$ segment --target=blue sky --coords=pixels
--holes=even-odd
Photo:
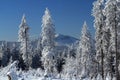
[[[41,29],[41,19],[44,13],[46,7],[50,10],[52,17],[54,21],[56,32],[57,33],[63,34],[66,35],[70,35],[74,37],[79,38],[80,36],[81,29],[84,21],[86,21],[90,30],[92,34],[94,34],[93,19],[94,19],[91,15],[91,11],[93,6],[92,3],[96,0],[0,0],[0,40],[15,41],[17,41],[18,37],[18,33],[19,27],[23,13],[24,14],[26,15],[26,19],[28,24],[30,28],[30,36],[34,37],[38,37],[40,35]]]

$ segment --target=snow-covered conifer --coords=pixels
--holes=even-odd
[[[68,55],[68,57],[66,59],[65,65],[63,66],[64,70],[63,69],[63,74],[65,78],[70,78],[71,80],[74,76],[75,74],[76,76],[77,69],[76,65],[76,61],[75,58],[71,57]]]
[[[38,39],[37,47],[36,51],[37,49],[37,53],[39,53],[39,55],[42,55],[42,49],[43,51],[41,41],[42,40],[41,37]]]
[[[46,8],[45,13],[42,18],[42,27],[41,36],[42,40],[41,38],[42,49],[43,47],[42,56],[43,62],[46,74],[45,72],[46,77],[47,76],[50,76],[53,71],[54,67],[54,58],[55,58],[54,54],[55,40],[54,42],[55,35],[55,31],[54,26],[50,12],[48,9],[49,8]]]
[[[1,64],[3,67],[7,66],[10,60],[11,52],[10,53],[10,48],[8,48],[8,42],[4,42],[2,46],[2,57]]]
[[[95,43],[96,53],[96,58],[98,66],[97,68],[98,68],[97,72],[101,74],[102,74],[102,78],[104,78],[104,67],[103,69],[104,64],[104,60],[103,57],[104,59],[103,55],[104,57],[103,50],[103,34],[104,20],[105,16],[103,15],[104,1],[105,0],[98,0],[94,2],[93,7],[92,15],[93,15],[95,19],[94,20],[94,26],[96,30],[95,37],[96,45]]]
[[[18,39],[19,37],[18,41],[20,42],[20,52],[22,55],[22,59],[23,57],[24,63],[27,65],[25,66],[30,66],[29,62],[30,64],[29,59],[30,55],[29,48],[29,28],[26,22],[26,20],[25,15],[23,15],[20,26],[19,25],[19,29],[18,36],[19,34]]]
[[[46,8],[45,13],[43,16],[42,21],[42,31],[41,36],[42,40],[41,41],[43,49],[44,47],[48,47],[50,49],[54,48],[55,44],[54,40],[55,36],[55,31],[54,26],[50,12],[48,9],[49,8]]]
[[[120,79],[119,76],[118,68],[119,60],[118,62],[119,57],[117,56],[119,56],[119,52],[118,49],[120,49],[120,46],[117,44],[120,43],[120,34],[119,36],[120,30],[120,5],[119,7],[120,1],[118,0],[107,0],[105,6],[105,10],[106,22],[105,20],[106,25],[110,30],[110,36],[111,34],[110,39],[109,54],[108,56],[111,61],[110,60],[111,63],[110,68],[111,66],[110,71],[112,77],[114,72],[113,69],[115,69],[115,75],[117,76],[115,76],[117,80],[119,80]],[[114,66],[115,63],[115,68]]]
[[[90,76],[91,73],[95,73],[95,70],[96,72],[94,65],[95,67],[94,61],[93,63],[95,53],[93,51],[93,43],[92,45],[93,40],[89,31],[87,27],[87,25],[85,21],[84,23],[81,34],[81,41],[80,39],[81,46],[80,44],[81,48],[81,64],[84,71],[85,69],[85,74],[82,75],[89,76]]]
[[[100,75],[102,74],[98,74],[96,80],[103,80],[102,76]]]

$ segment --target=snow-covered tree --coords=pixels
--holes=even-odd
[[[100,75],[102,74],[98,74],[96,80],[103,80],[102,76]]]
[[[76,74],[77,73],[76,60],[74,57],[70,57],[68,54],[68,58],[67,56],[65,64],[63,67],[64,68],[63,73],[63,77],[68,78],[71,80],[72,80],[72,79]]]
[[[95,63],[93,62],[95,55],[94,57],[95,53],[93,51],[93,43],[92,45],[93,41],[93,40],[89,31],[87,27],[87,25],[85,21],[82,29],[80,43],[81,43],[80,47],[81,45],[81,64],[84,71],[85,73],[81,76],[90,76],[91,73],[95,73],[95,70],[96,72],[94,65],[95,67]]]
[[[76,53],[76,66],[77,70],[76,75],[77,76],[81,75],[82,70],[81,61],[81,53],[82,55],[81,50],[81,43],[80,40],[77,46]]]
[[[32,66],[31,64],[32,68],[36,68],[34,69],[39,68],[44,69],[43,66],[41,58],[42,58],[42,49],[43,51],[41,41],[41,36],[38,40],[37,45],[37,47],[30,52],[33,52],[32,59]]]
[[[109,54],[110,54],[114,61],[110,61],[113,63],[111,63],[112,65],[115,64],[115,74],[116,79],[119,80],[120,79],[119,76],[118,68],[119,60],[118,61],[120,54],[118,50],[119,48],[120,50],[120,46],[117,44],[120,43],[120,34],[119,36],[120,30],[120,1],[118,0],[107,0],[105,6],[105,10],[106,22],[105,20],[106,26],[108,26],[110,30],[110,36],[111,34],[110,41]],[[111,68],[111,73],[113,73],[114,71],[112,71],[112,66]]]
[[[111,77],[110,73],[108,73],[106,77],[106,80],[112,80]]]
[[[62,53],[58,53],[55,63],[55,68],[56,66],[57,73],[60,73],[58,74],[62,73],[63,70],[63,66],[65,63],[64,55]]]
[[[1,49],[2,51],[1,50],[2,54],[1,65],[2,66],[4,67],[8,65],[10,58],[11,55],[10,48],[8,48],[8,42],[4,42],[2,45]]]
[[[104,70],[104,76],[106,77],[108,72],[110,72],[112,67],[111,62],[112,64],[112,57],[110,53],[109,53],[110,39],[110,32],[109,28],[106,27],[108,26],[105,26],[103,32],[103,43],[102,41],[103,45],[102,48],[103,46],[104,59],[104,66],[103,64]]]
[[[11,51],[12,62],[18,60],[19,60],[19,55],[20,57],[19,52],[18,47],[17,49],[15,42],[13,45],[13,47]]]
[[[74,57],[75,59],[76,55],[76,44],[74,43],[70,45],[68,45],[68,54],[70,57]]]
[[[102,75],[102,78],[104,78],[104,60],[103,45],[103,34],[104,20],[105,16],[103,15],[104,1],[105,0],[98,0],[94,2],[93,7],[92,15],[93,15],[95,19],[94,20],[94,26],[96,30],[95,36],[96,44],[95,43],[96,51],[96,58],[98,65],[98,69],[97,67],[98,70],[96,71]]]
[[[54,40],[55,36],[55,31],[54,26],[50,12],[48,9],[49,8],[46,8],[45,13],[43,16],[42,21],[42,31],[41,35],[42,39],[41,41],[43,49],[44,47],[48,47],[51,51],[52,48],[54,48],[55,44]]]
[[[32,66],[31,64],[32,68],[38,69],[36,68],[40,68],[43,69],[43,65],[41,59],[41,53],[37,50],[34,51],[32,57],[33,55],[32,60]]]
[[[48,76],[53,72],[54,65],[54,61],[55,55],[54,57],[55,52],[54,54],[55,40],[54,42],[55,35],[55,31],[54,26],[50,12],[48,9],[49,8],[46,8],[45,13],[43,16],[42,21],[42,27],[41,36],[42,40],[41,38],[42,49],[43,47],[42,56],[43,62],[45,70],[45,75]]]
[[[0,66],[2,66],[2,59],[5,47],[4,43],[2,42],[0,49]]]
[[[42,41],[41,36],[38,40],[37,47],[36,51],[37,49],[37,53],[39,53],[39,55],[42,55],[42,50],[43,50],[41,42],[41,39]]]
[[[18,40],[20,43],[20,52],[22,55],[22,59],[23,57],[24,62],[28,68],[30,66],[29,62],[30,64],[29,60],[30,62],[30,57],[29,44],[29,28],[26,22],[26,20],[25,15],[23,15],[20,26],[18,27],[20,28],[18,33],[19,37],[18,36],[19,39]]]

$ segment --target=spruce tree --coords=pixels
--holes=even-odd
[[[95,69],[94,64],[95,66],[94,61],[93,63],[95,53],[93,51],[93,46],[92,42],[93,44],[93,40],[89,31],[87,27],[87,25],[85,21],[82,29],[80,43],[81,41],[81,64],[83,69],[81,70],[84,70],[84,74],[83,72],[82,77],[85,76],[91,76],[92,73],[95,73],[96,70]]]
[[[45,70],[45,76],[51,76],[51,73],[53,73],[54,67],[55,66],[54,63],[55,55],[54,57],[55,52],[54,54],[55,40],[54,42],[55,35],[55,31],[54,26],[50,12],[48,9],[49,8],[46,8],[45,13],[43,16],[42,21],[42,27],[41,36],[42,40],[41,38],[42,49],[43,47],[42,56],[43,62]]]
[[[95,19],[94,20],[94,26],[96,30],[95,37],[96,45],[95,43],[96,53],[96,58],[97,62],[95,62],[99,65],[97,67],[98,71],[97,69],[97,75],[99,72],[102,76],[102,79],[104,79],[104,59],[103,44],[103,34],[104,20],[105,16],[103,14],[103,10],[104,6],[103,3],[104,5],[104,0],[98,0],[94,2],[93,7],[92,15],[93,15]]]
[[[119,59],[120,54],[118,50],[119,49],[120,49],[119,45],[117,44],[120,43],[120,36],[119,38],[120,27],[119,29],[120,25],[119,26],[120,22],[120,9],[119,5],[120,1],[118,0],[107,0],[105,5],[105,9],[106,23],[105,21],[106,25],[107,26],[108,26],[110,30],[110,35],[111,35],[110,39],[109,54],[112,56],[110,57],[114,60],[111,60],[112,64],[111,65],[115,64],[114,70],[115,69],[115,74],[116,80],[119,80],[119,78],[120,80],[119,75],[120,77],[118,69]],[[112,76],[113,78],[113,73],[114,71],[111,70]],[[112,67],[111,68],[112,70]]]
[[[20,28],[18,34],[19,36],[18,37],[19,39],[18,40],[20,43],[20,52],[22,55],[23,60],[26,66],[26,69],[28,69],[30,65],[30,61],[29,63],[30,59],[30,55],[29,46],[29,28],[26,22],[26,20],[25,15],[23,15],[20,26],[18,27]]]

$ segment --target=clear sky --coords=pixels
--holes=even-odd
[[[80,36],[81,29],[84,21],[86,21],[90,30],[92,34],[94,34],[93,19],[94,19],[91,15],[91,11],[93,6],[92,3],[96,0],[0,0],[0,40],[15,41],[17,41],[18,37],[18,34],[19,26],[21,22],[22,15],[25,14],[26,16],[27,24],[29,25],[30,29],[30,36],[34,37],[38,37],[40,35],[41,29],[41,20],[44,13],[46,7],[50,10],[52,17],[54,21],[56,32],[57,33],[63,34],[66,35],[70,35],[74,37],[79,38]]]

